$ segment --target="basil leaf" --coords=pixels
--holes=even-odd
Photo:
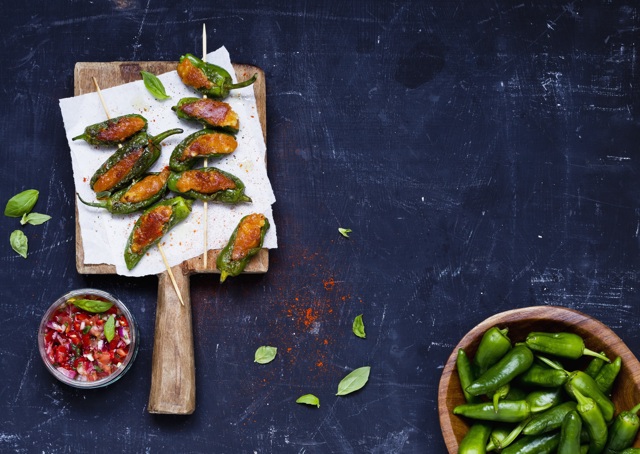
[[[16,230],[11,233],[10,238],[10,242],[12,249],[25,259],[27,258],[28,246],[28,240],[25,234],[20,230]]]
[[[20,222],[23,225],[27,224],[35,225],[39,225],[44,223],[51,219],[51,216],[44,214],[37,213],[33,212],[34,213],[24,214]]]
[[[170,96],[167,95],[164,86],[158,77],[151,73],[145,71],[141,71],[140,73],[143,79],[144,85],[154,98],[158,100],[163,100],[170,99]]]
[[[355,335],[361,338],[366,338],[364,323],[362,318],[364,314],[359,314],[361,315],[356,316],[353,322],[352,330]]]
[[[360,389],[366,384],[369,378],[370,370],[370,366],[366,366],[354,370],[342,379],[338,385],[338,392],[335,394],[338,396],[345,395],[351,393]]]
[[[338,228],[339,233],[343,236],[347,238],[349,238],[349,233],[353,232],[352,231],[351,229],[342,228]]]
[[[112,307],[114,303],[104,301],[87,299],[78,299],[72,298],[67,301],[73,304],[77,307],[91,313],[101,313],[106,311]]]
[[[255,357],[254,361],[260,364],[265,364],[271,362],[275,357],[277,353],[277,348],[270,346],[262,346],[257,349],[255,353]]]
[[[307,394],[300,397],[296,400],[296,403],[311,405],[316,405],[314,406],[320,407],[320,403],[319,398],[312,394]]]
[[[112,341],[115,335],[115,317],[112,313],[106,322],[104,326],[104,331],[105,337],[108,342]]]
[[[20,217],[27,213],[29,213],[36,203],[38,199],[39,191],[33,189],[29,189],[15,195],[7,202],[4,213],[7,217]]]

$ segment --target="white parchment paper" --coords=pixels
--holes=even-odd
[[[264,247],[272,249],[277,247],[276,227],[271,213],[275,197],[267,175],[265,159],[266,147],[259,121],[253,87],[233,91],[226,100],[240,117],[240,130],[237,136],[238,146],[234,153],[221,159],[209,159],[208,166],[222,169],[240,178],[246,185],[245,192],[254,202],[237,205],[208,203],[208,249],[220,249],[224,246],[241,218],[250,213],[263,213],[269,220],[271,226],[265,238]],[[200,124],[179,119],[171,109],[182,97],[200,97],[194,91],[183,84],[175,70],[159,76],[171,100],[155,101],[141,80],[101,91],[111,117],[134,113],[142,114],[148,121],[148,133],[153,136],[171,128],[182,128],[184,133],[167,138],[162,144],[162,155],[149,171],[158,171],[168,165],[170,155],[176,145],[193,132],[203,128]],[[127,270],[123,256],[126,242],[139,213],[128,215],[113,215],[104,209],[89,207],[78,201],[78,219],[83,242],[85,264],[114,264],[119,275],[140,276],[162,273],[165,269],[158,248],[153,247],[132,271]],[[78,194],[86,201],[95,201],[95,194],[89,186],[89,181],[94,173],[116,148],[99,148],[82,141],[71,141],[72,137],[82,134],[86,126],[106,120],[106,115],[97,93],[83,95],[59,100],[71,154],[75,187]],[[161,243],[171,266],[202,254],[204,249],[203,201],[194,201],[192,214],[166,234]],[[235,80],[235,74],[227,51],[224,47],[207,55],[207,61],[226,68]]]

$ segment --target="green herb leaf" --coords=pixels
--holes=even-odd
[[[112,341],[115,335],[115,317],[112,313],[107,320],[104,326],[104,331],[105,337],[108,342]]]
[[[39,191],[33,189],[29,189],[15,195],[7,202],[4,213],[7,217],[21,217],[25,214],[30,212],[35,205],[38,199]]]
[[[343,236],[347,238],[349,238],[349,233],[353,232],[352,231],[351,229],[342,228],[338,228],[339,233]]]
[[[297,399],[295,403],[305,404],[320,407],[320,403],[319,398],[312,394],[305,394]]]
[[[363,314],[359,314],[361,315],[356,316],[353,322],[353,324],[352,329],[354,334],[359,337],[364,339],[366,336],[364,324],[363,319]]]
[[[166,93],[165,88],[161,81],[158,77],[151,73],[146,71],[141,71],[140,73],[143,79],[144,85],[154,98],[158,100],[165,100],[171,98]]]
[[[255,362],[261,364],[265,364],[271,362],[275,357],[277,353],[277,348],[270,346],[261,346],[256,350],[255,355]]]
[[[370,370],[370,366],[366,366],[354,370],[346,376],[341,380],[338,386],[338,392],[335,394],[339,396],[348,394],[358,390],[362,388],[367,382],[369,378]]]
[[[33,212],[28,214],[23,214],[22,218],[20,222],[23,225],[27,224],[35,225],[39,225],[44,223],[51,219],[51,216],[44,214],[37,213]]]
[[[27,258],[28,246],[28,240],[25,234],[20,230],[16,230],[11,233],[10,238],[10,242],[12,249],[25,259]]]
[[[101,313],[106,311],[112,307],[114,303],[104,301],[87,299],[78,299],[72,298],[67,301],[73,304],[77,307],[91,313]]]

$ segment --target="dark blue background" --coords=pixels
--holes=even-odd
[[[9,233],[20,226],[15,218],[0,221],[0,371],[0,452],[62,452],[377,453],[445,452],[437,415],[437,386],[443,364],[462,335],[494,312],[534,305],[559,305],[578,309],[607,323],[635,352],[640,348],[638,290],[639,188],[637,47],[640,19],[637,2],[475,1],[284,2],[252,1],[218,2],[139,0],[5,2],[0,19],[0,129],[2,133],[0,202],[29,187],[41,191],[36,211],[54,216],[46,225],[24,227],[30,242],[29,258],[20,258],[9,248]],[[73,67],[79,61],[175,60],[185,52],[200,53],[202,22],[207,23],[210,50],[225,45],[235,62],[257,65],[267,73],[268,169],[277,198],[274,213],[280,239],[265,276],[241,276],[220,286],[213,274],[191,277],[196,357],[197,409],[190,417],[147,414],[157,279],[78,275],[75,266],[74,194],[70,157],[57,99],[73,95]],[[43,367],[34,337],[41,317],[52,300],[71,289],[88,286],[110,291],[127,303],[140,324],[143,340],[136,364],[118,384],[98,391],[77,391],[58,383]],[[372,378],[363,390],[346,398],[334,397],[337,383],[350,369],[370,364]],[[266,367],[253,364],[253,351],[263,343],[280,347],[277,359]],[[360,340],[351,333],[352,319],[363,312],[368,338]],[[322,399],[319,409],[294,404],[296,397],[309,391]],[[351,239],[340,237],[338,227],[352,228]],[[315,323],[304,324],[308,309]]]

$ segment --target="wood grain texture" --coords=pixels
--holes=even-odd
[[[168,414],[191,414],[195,409],[195,366],[191,303],[189,287],[189,276],[194,273],[218,273],[215,263],[220,250],[207,250],[207,268],[201,255],[193,258],[171,268],[185,305],[181,305],[167,272],[161,273],[159,278],[150,392],[148,407],[149,413]],[[74,96],[95,92],[94,76],[102,89],[108,88],[140,79],[140,70],[160,74],[174,70],[177,62],[81,62],[76,64],[74,71]],[[257,81],[253,84],[262,131],[266,142],[266,90],[263,70],[253,66],[233,64],[238,80],[244,80],[258,73]],[[115,266],[104,264],[85,264],[82,237],[77,219],[78,214],[76,201],[76,267],[80,274],[116,274]],[[268,269],[268,249],[262,249],[247,265],[244,273],[265,273]]]
[[[635,356],[620,338],[610,329],[599,321],[580,312],[568,308],[549,306],[536,306],[527,308],[507,311],[495,315],[485,320],[466,334],[454,349],[447,361],[441,376],[438,392],[438,411],[443,436],[449,453],[453,454],[458,452],[459,444],[469,428],[469,420],[453,414],[453,408],[464,403],[457,371],[455,367],[457,352],[461,347],[472,358],[485,331],[494,326],[509,329],[509,337],[513,343],[523,341],[530,331],[542,331],[557,332],[566,331],[576,333],[584,339],[587,347],[598,352],[603,351],[611,359],[621,356],[622,360],[622,367],[612,392],[612,399],[616,407],[616,414],[624,410],[630,409],[640,401],[640,364]],[[640,441],[636,440],[634,447],[640,446]]]

